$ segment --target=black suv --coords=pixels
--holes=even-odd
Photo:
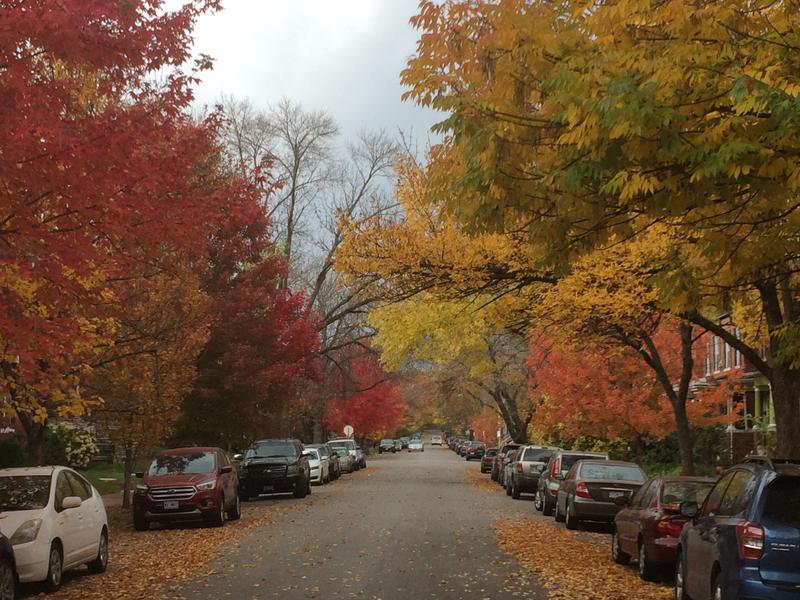
[[[302,498],[311,493],[310,471],[308,455],[299,441],[294,439],[267,439],[256,441],[244,454],[239,470],[240,498],[245,500],[261,494],[284,493],[293,493],[296,498]]]

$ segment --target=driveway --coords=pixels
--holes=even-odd
[[[303,501],[268,499],[257,501],[268,504],[293,503],[293,510],[284,512],[280,519],[255,529],[235,546],[214,561],[214,573],[183,588],[180,595],[188,599],[259,599],[356,598],[389,600],[424,599],[546,599],[530,573],[497,548],[493,520],[513,518],[515,513],[530,516],[530,503],[510,503],[503,494],[487,494],[471,483],[469,472],[478,469],[447,450],[429,446],[424,453],[384,455],[370,459],[369,468],[322,487],[315,487],[311,496]]]

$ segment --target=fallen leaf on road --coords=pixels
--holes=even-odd
[[[485,491],[496,492],[505,490],[499,484],[491,480],[491,477],[487,474],[482,474],[474,470],[474,468],[467,467],[465,468],[470,478],[471,482],[479,488]]]

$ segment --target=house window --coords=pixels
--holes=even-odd
[[[739,350],[734,350],[734,367],[738,368],[742,366],[742,356]],[[734,335],[738,341],[740,338],[740,331],[738,328],[734,328]]]
[[[714,336],[713,341],[713,367],[715,372],[722,370],[723,368],[724,357],[722,340],[718,336]]]

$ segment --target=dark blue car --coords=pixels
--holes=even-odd
[[[744,464],[733,467],[718,480],[699,509],[696,503],[681,504],[681,513],[693,518],[684,528],[680,537],[676,569],[675,600],[800,600],[800,463],[783,462],[779,464]]]

